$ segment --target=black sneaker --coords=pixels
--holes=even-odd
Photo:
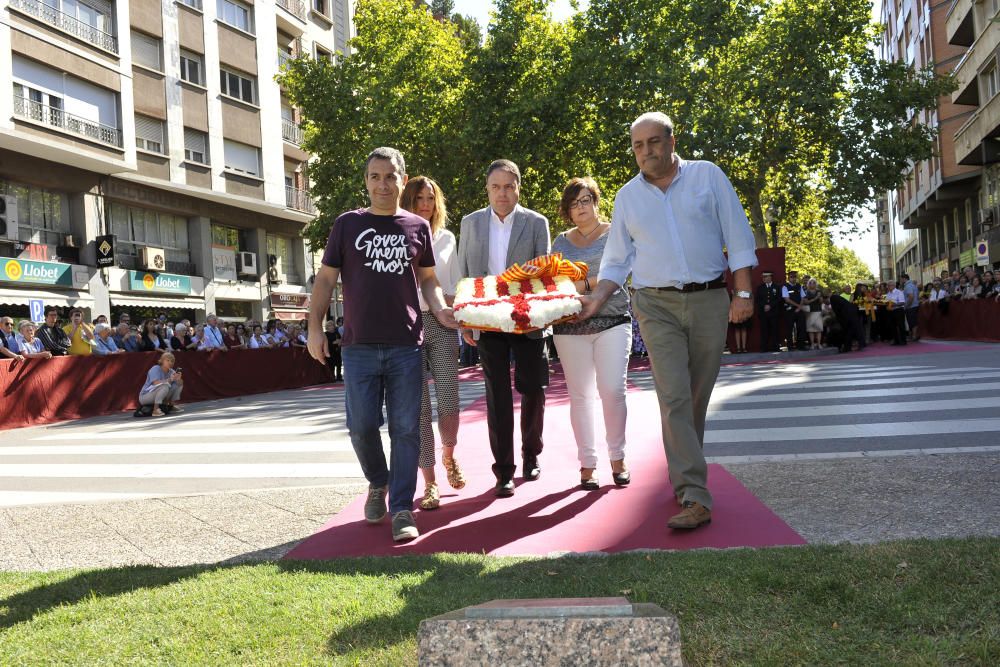
[[[386,499],[387,493],[387,487],[371,487],[368,492],[368,496],[364,508],[364,512],[366,521],[371,524],[378,524],[383,520],[387,513]]]

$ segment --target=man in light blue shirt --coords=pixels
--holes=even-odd
[[[919,341],[918,327],[919,299],[919,288],[909,275],[904,273],[902,279],[904,283],[903,290],[905,301],[905,317],[910,330],[910,337],[913,342]]]
[[[584,307],[578,318],[590,318],[613,293],[622,288],[631,272],[634,295],[633,307],[650,357],[660,409],[662,434],[673,490],[683,510],[666,523],[673,529],[692,529],[711,521],[712,496],[707,488],[707,466],[702,449],[707,408],[719,370],[729,322],[743,322],[752,315],[751,270],[757,264],[754,236],[739,198],[725,174],[711,162],[685,160],[676,155],[672,121],[664,114],[656,112],[641,115],[631,126],[632,149],[641,172],[618,192],[597,286],[591,297],[580,297]],[[727,268],[733,272],[734,297],[731,303],[724,278]]]

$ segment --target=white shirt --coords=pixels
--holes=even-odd
[[[640,173],[620,189],[615,199],[611,226],[598,278],[623,285],[631,271],[634,288],[671,286],[679,287],[687,283],[713,281],[726,271],[727,265],[732,271],[757,265],[754,236],[741,203],[729,180],[718,166],[708,161],[687,161],[677,156],[678,170],[666,192],[651,184]],[[723,249],[728,249],[728,260]]]
[[[891,301],[896,305],[905,305],[905,296],[902,290],[895,288],[888,291],[886,295],[887,301]]]
[[[929,300],[933,302],[940,300],[948,296],[948,291],[943,288],[939,289],[931,289],[930,296]]]
[[[787,299],[791,297],[787,286],[783,285],[781,289],[781,295],[783,299]],[[800,298],[803,299],[805,298],[805,290],[800,284],[799,287]]]
[[[221,331],[216,327],[206,325],[203,330],[202,340],[199,343],[198,349],[210,349],[223,348],[224,346]]]
[[[513,211],[507,215],[505,220],[501,221],[497,213],[490,208],[489,243],[488,271],[490,275],[496,276],[502,274],[508,268],[506,262],[513,224],[516,215],[520,210],[520,206],[516,205]]]
[[[443,293],[451,296],[455,294],[457,283],[461,278],[457,254],[457,244],[454,234],[443,227],[434,236],[432,245],[435,262],[435,273]],[[418,295],[421,311],[429,311],[429,307],[424,298],[422,293],[418,288]]]

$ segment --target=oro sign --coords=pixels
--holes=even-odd
[[[988,243],[985,241],[976,242],[976,266],[989,266],[990,264]]]

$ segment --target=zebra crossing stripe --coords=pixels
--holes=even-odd
[[[977,418],[972,419],[929,421],[905,421],[889,423],[876,423],[837,425],[818,425],[745,429],[723,429],[706,431],[704,444],[743,443],[751,442],[806,441],[836,439],[871,438],[944,434],[993,432],[1000,431],[1000,418]]]
[[[717,410],[732,404],[757,403],[779,403],[789,401],[793,401],[797,403],[811,401],[833,401],[845,399],[872,398],[885,398],[888,392],[885,388],[874,389],[837,391],[839,390],[814,392],[806,391],[725,397],[718,394],[714,394],[709,410]],[[942,388],[934,388],[937,393],[944,395],[971,393],[979,394],[985,392],[1000,390],[1000,382],[994,383],[981,383]]]
[[[796,453],[769,455],[737,455],[706,457],[707,462],[727,465],[736,464],[759,463],[770,463],[860,458],[886,458],[906,456],[937,456],[955,454],[983,454],[1000,452],[1000,446],[982,446],[974,447],[934,448],[879,450],[864,450],[844,452]]]
[[[931,402],[923,401],[894,402],[890,404],[874,403],[784,407],[780,408],[781,418],[864,415],[881,415],[890,412],[894,414],[904,412],[925,412],[931,407],[935,410],[975,409],[988,408],[1000,409],[1000,397],[983,398],[945,399]],[[710,406],[708,420],[715,421],[764,419],[774,420],[775,416],[774,408],[758,409],[722,409],[718,406]]]
[[[184,464],[180,463],[127,463],[99,464],[64,463],[41,464],[5,464],[0,471],[0,478],[22,478],[27,477],[50,478],[83,478],[106,479],[138,478],[145,479],[239,479],[314,478],[354,478],[363,476],[358,463],[318,463],[314,462],[294,463],[233,463]]]

